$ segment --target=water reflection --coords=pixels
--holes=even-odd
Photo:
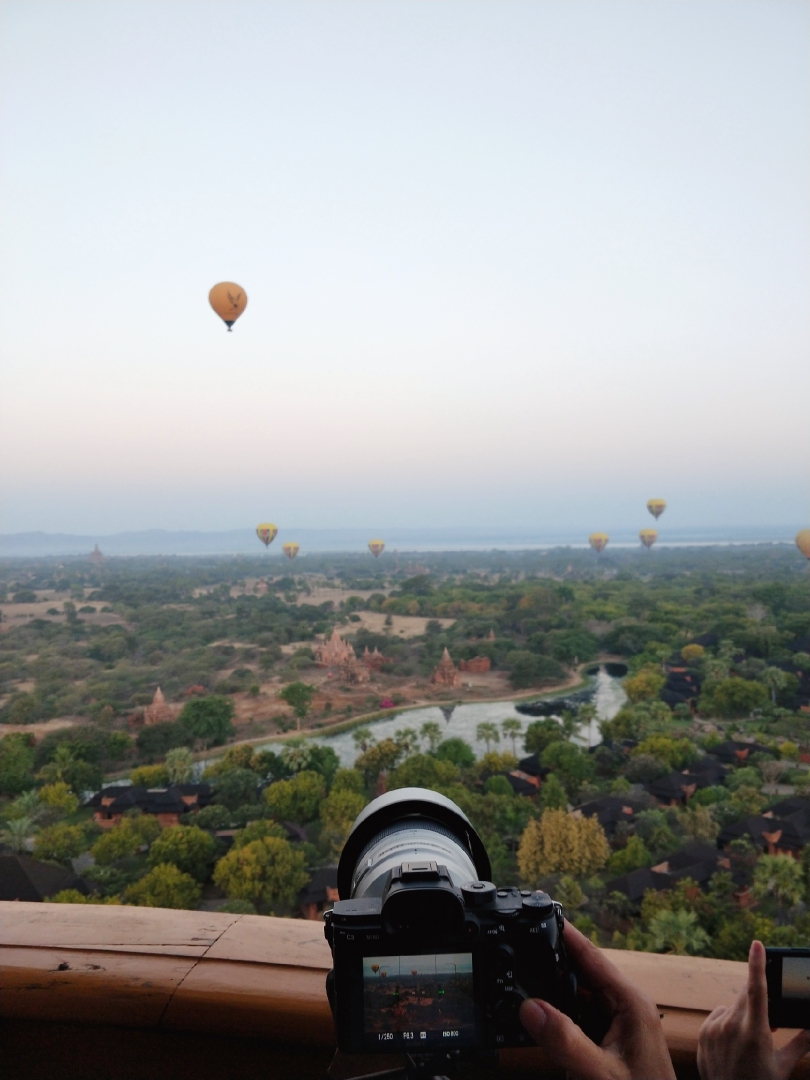
[[[431,706],[394,715],[369,724],[377,741],[405,728],[412,728],[418,733],[425,722],[432,721],[440,724],[444,738],[459,737],[468,742],[479,758],[486,750],[485,745],[476,741],[476,727],[484,721],[493,722],[500,728],[500,721],[510,718],[520,718],[524,730],[533,719],[518,712],[513,701],[483,703],[462,703],[452,706]],[[601,668],[593,681],[593,701],[597,710],[597,718],[574,740],[584,746],[596,746],[600,741],[599,720],[612,719],[627,699],[620,681]],[[330,746],[338,756],[342,766],[351,767],[358,753],[351,730],[333,736],[323,735],[310,736],[316,743]],[[515,742],[501,733],[500,750],[515,750],[519,757],[524,752],[520,735]],[[266,748],[278,750],[278,744],[268,743]]]

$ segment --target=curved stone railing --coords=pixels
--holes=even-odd
[[[334,1053],[334,1035],[323,981],[331,959],[320,922],[162,909],[0,902],[0,1014],[4,1019],[4,1054],[20,1077],[122,1076],[206,1076],[319,1077],[325,1074]],[[617,951],[610,951],[611,959],[658,1003],[670,1049],[680,1076],[693,1076],[697,1034],[706,1014],[718,1004],[730,1004],[746,980],[744,963]],[[544,1073],[542,1049],[502,1052],[498,1074],[528,1076]],[[385,1069],[387,1059],[341,1059],[334,1062],[330,1075],[338,1079]],[[179,1052],[187,1066],[179,1074],[175,1062]],[[809,1077],[806,1059],[795,1076]],[[789,1032],[778,1032],[777,1040],[787,1040]]]

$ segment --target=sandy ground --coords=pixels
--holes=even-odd
[[[0,724],[0,736],[15,732],[32,734],[37,740],[50,733],[58,730],[82,725],[86,721],[77,717],[61,717],[42,722],[24,725],[20,724]]]
[[[65,622],[66,618],[62,610],[63,604],[71,599],[70,594],[39,590],[38,594],[39,598],[35,603],[0,603],[0,632],[6,632],[14,627],[22,625],[27,621],[36,618],[56,623]],[[100,612],[106,602],[81,600],[73,602],[78,609],[88,604],[96,609],[94,613],[85,613],[77,615],[80,620],[94,626],[126,625],[125,621],[114,612]],[[55,608],[59,610],[59,615],[49,615],[47,610]]]

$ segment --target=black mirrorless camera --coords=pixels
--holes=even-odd
[[[570,969],[564,945],[562,907],[545,893],[497,887],[490,882],[490,862],[482,842],[464,813],[448,798],[423,788],[405,788],[378,797],[359,815],[343,850],[338,871],[339,900],[326,915],[325,933],[332,950],[334,968],[326,982],[340,1050],[350,1053],[404,1052],[408,1055],[463,1050],[492,1050],[533,1044],[517,1018],[520,1004],[526,997],[540,997],[574,1017],[577,983]]]

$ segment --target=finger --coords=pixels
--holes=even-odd
[[[774,1054],[779,1063],[778,1074],[788,1076],[794,1067],[810,1050],[810,1031],[805,1030],[798,1033],[791,1041]]]
[[[716,1007],[705,1019],[699,1032],[698,1037],[699,1041],[702,1034],[710,1024],[719,1019],[728,1011],[727,1007],[722,1005]]]
[[[566,947],[571,956],[578,974],[589,988],[598,991],[610,991],[621,996],[633,991],[632,986],[615,965],[586,937],[565,919],[564,939]]]
[[[751,944],[748,961],[748,973],[747,998],[749,1017],[757,1029],[768,1029],[768,1010],[765,949],[761,942],[754,940]]]
[[[529,999],[522,1003],[519,1014],[521,1022],[534,1041],[543,1048],[555,1066],[566,1070],[581,1080],[617,1080],[626,1074],[617,1058],[603,1051],[585,1035],[583,1031],[566,1016],[544,1001]]]

